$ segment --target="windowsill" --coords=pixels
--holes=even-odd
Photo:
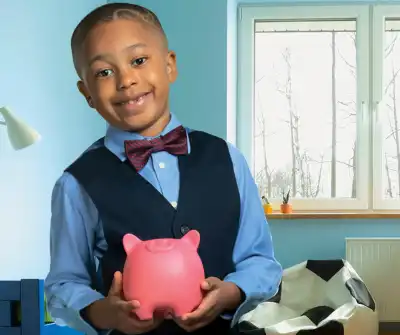
[[[364,212],[294,212],[290,214],[282,214],[278,212],[271,213],[266,215],[268,219],[276,220],[277,219],[289,220],[294,219],[396,219],[400,218],[400,212],[369,212]]]

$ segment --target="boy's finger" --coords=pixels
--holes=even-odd
[[[108,295],[121,297],[122,287],[122,276],[121,272],[118,271],[114,273],[113,281],[112,282]]]
[[[126,314],[130,314],[130,313],[135,311],[136,309],[140,307],[140,305],[139,301],[135,300],[131,301],[120,301],[120,304],[119,304],[121,308]]]
[[[197,309],[190,313],[188,313],[182,316],[181,319],[184,322],[190,322],[197,319],[200,319],[205,315],[209,313],[209,311],[213,309],[215,305],[215,301],[212,297],[208,296],[209,297],[205,297],[201,303],[197,308]]]
[[[218,287],[218,286],[221,282],[221,280],[215,277],[210,277],[208,278],[202,282],[202,289],[208,291],[212,290]]]

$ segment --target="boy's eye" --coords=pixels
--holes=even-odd
[[[139,66],[144,64],[147,60],[145,57],[141,57],[141,58],[134,59],[132,62],[132,65],[135,66]]]
[[[106,69],[104,70],[99,71],[96,73],[96,77],[106,77],[111,75],[112,74],[112,70],[108,69]]]

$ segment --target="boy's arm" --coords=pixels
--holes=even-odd
[[[45,291],[49,312],[55,322],[60,325],[66,325],[87,335],[98,335],[97,331],[81,318],[80,311],[95,301],[100,299],[104,296],[91,288],[95,267],[93,252],[97,235],[95,230],[98,225],[98,216],[90,199],[86,194],[72,175],[65,173],[57,182],[53,190],[51,207],[50,250],[50,257],[51,261],[49,274],[45,280]]]
[[[244,302],[237,308],[231,324],[235,324],[242,315],[255,307],[259,302],[267,300],[272,297],[277,293],[282,276],[282,268],[275,258],[272,239],[268,224],[265,215],[258,190],[244,157],[236,148],[228,144],[234,166],[235,173],[241,200],[241,210],[240,225],[234,250],[233,259],[237,270],[229,275],[223,280],[233,282],[244,292]],[[224,317],[232,317],[228,315],[224,315]]]

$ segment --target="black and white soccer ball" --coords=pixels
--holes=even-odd
[[[252,310],[241,317],[235,327],[235,333],[242,335],[378,335],[379,321],[374,300],[363,281],[349,263],[344,260],[309,260],[284,270],[281,285],[278,294],[270,300],[262,303]]]

